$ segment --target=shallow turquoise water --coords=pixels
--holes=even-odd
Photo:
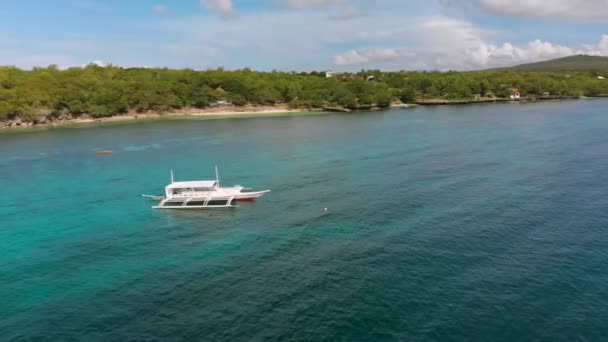
[[[608,339],[608,156],[608,100],[425,108],[368,113],[272,118],[148,122],[86,128],[65,128],[29,133],[0,133],[0,216],[0,340],[133,340],[162,339],[189,340],[409,340],[466,340],[489,341],[532,340],[595,341]],[[181,180],[213,177],[213,164],[219,164],[223,182],[274,190],[257,202],[233,210],[188,212],[154,211],[141,193],[159,193],[168,181],[170,167]],[[113,149],[112,156],[96,156],[97,149]]]

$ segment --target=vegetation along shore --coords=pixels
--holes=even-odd
[[[608,82],[600,71],[519,71],[507,69],[467,72],[384,72],[377,70],[364,70],[354,73],[298,72],[259,72],[248,69],[230,71],[219,69],[200,71],[145,68],[124,68],[113,66],[104,67],[90,65],[86,67],[61,70],[54,66],[24,70],[13,67],[0,67],[0,127],[17,127],[70,122],[89,122],[99,120],[116,120],[165,115],[216,115],[264,113],[298,111],[350,111],[386,108],[402,104],[431,105],[557,99],[604,96],[608,95]]]

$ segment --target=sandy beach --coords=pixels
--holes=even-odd
[[[0,125],[0,128],[13,128],[56,127],[67,125],[92,124],[99,124],[117,122],[140,120],[146,120],[168,118],[191,117],[232,117],[258,115],[262,116],[313,112],[306,109],[291,109],[284,105],[277,105],[275,106],[244,106],[242,107],[228,106],[209,108],[204,109],[190,108],[181,109],[162,113],[155,112],[137,113],[132,112],[127,114],[100,118],[82,117],[63,119],[56,119],[50,122],[34,124],[22,122],[15,124],[8,125],[4,122],[4,126]]]
[[[291,109],[286,106],[247,106],[241,107],[227,106],[222,107],[208,108],[204,109],[188,108],[162,113],[151,112],[145,113],[130,113],[123,115],[101,118],[78,118],[65,121],[71,123],[109,122],[142,119],[148,119],[170,117],[201,116],[230,116],[251,115],[260,114],[258,115],[307,112],[309,110],[301,109],[295,110]]]
[[[132,112],[122,115],[98,118],[85,117],[81,117],[65,119],[57,119],[44,123],[35,124],[22,122],[18,125],[14,123],[10,125],[0,123],[0,128],[11,129],[23,129],[53,127],[60,127],[70,125],[95,124],[111,123],[140,120],[171,119],[195,117],[224,118],[259,116],[268,116],[298,114],[324,113],[326,111],[320,110],[314,110],[302,108],[298,109],[292,109],[285,105],[276,105],[274,106],[244,106],[240,107],[230,106],[225,106],[201,109],[193,108],[187,108],[161,113],[156,112],[138,113]],[[390,108],[406,108],[412,105],[400,104],[395,104]]]

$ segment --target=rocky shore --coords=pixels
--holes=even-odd
[[[131,112],[114,116],[97,118],[84,114],[75,117],[68,114],[55,115],[49,111],[41,110],[33,117],[28,120],[17,117],[8,120],[0,121],[0,128],[56,127],[69,124],[100,123],[144,119],[150,119],[168,117],[209,116],[221,116],[232,117],[244,115],[266,115],[313,112],[353,112],[369,110],[377,110],[386,109],[375,106],[361,106],[350,108],[335,106],[328,106],[318,109],[293,109],[285,105],[275,105],[273,106],[225,106],[201,109],[193,108],[186,108],[162,113],[149,111],[144,113]],[[540,101],[581,99],[585,97],[573,96],[538,96],[536,97],[522,97],[518,99],[498,98],[485,97],[472,99],[458,99],[452,100],[439,98],[419,99],[411,104],[394,103],[388,108],[405,108],[417,106],[450,105],[457,105],[491,103],[531,102]],[[606,95],[595,97],[607,97]]]
[[[56,116],[49,112],[41,111],[32,119],[28,121],[18,117],[3,121],[0,121],[0,128],[19,128],[42,127],[57,127],[70,124],[101,123],[134,120],[177,117],[202,116],[216,117],[220,116],[231,117],[258,115],[262,116],[267,115],[275,115],[295,113],[318,112],[351,112],[358,111],[383,109],[373,106],[369,106],[353,108],[335,107],[326,107],[319,109],[292,109],[285,105],[277,105],[273,106],[244,106],[240,107],[232,106],[226,106],[202,109],[192,108],[188,108],[162,113],[154,112],[136,113],[132,112],[114,116],[98,118],[92,117],[86,114],[82,114],[78,116],[64,115]],[[413,106],[406,104],[393,104],[389,108],[405,108]]]
[[[144,119],[151,119],[164,117],[197,116],[234,116],[250,114],[273,114],[284,113],[301,112],[304,110],[296,110],[290,109],[285,106],[245,106],[241,107],[229,106],[224,107],[217,107],[205,109],[188,108],[167,112],[154,112],[150,111],[143,113],[132,112],[113,116],[97,118],[84,114],[74,116],[67,114],[56,116],[49,112],[41,111],[34,117],[27,121],[19,117],[14,118],[0,122],[0,128],[16,128],[39,127],[56,127],[69,124],[100,123]]]
[[[556,96],[547,95],[543,96],[537,96],[521,97],[516,99],[504,98],[500,98],[484,97],[473,99],[453,99],[455,100],[437,98],[429,99],[420,99],[414,102],[415,104],[424,106],[437,105],[460,105],[465,104],[488,103],[500,103],[523,102],[543,101],[556,100],[565,100],[580,99],[580,96]]]

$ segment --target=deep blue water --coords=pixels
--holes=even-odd
[[[0,340],[80,340],[85,341],[162,340],[247,341],[260,340],[335,341],[427,340],[506,341],[602,341],[608,338],[608,100],[589,100],[528,104],[454,106],[364,113],[241,119],[156,121],[82,128],[71,127],[26,133],[2,132],[0,140]],[[217,162],[225,185],[238,184],[274,191],[253,204],[242,204],[237,209],[187,212],[155,211],[141,193],[160,193],[173,167],[178,180],[211,178]],[[95,155],[98,149],[114,150],[111,156]]]

